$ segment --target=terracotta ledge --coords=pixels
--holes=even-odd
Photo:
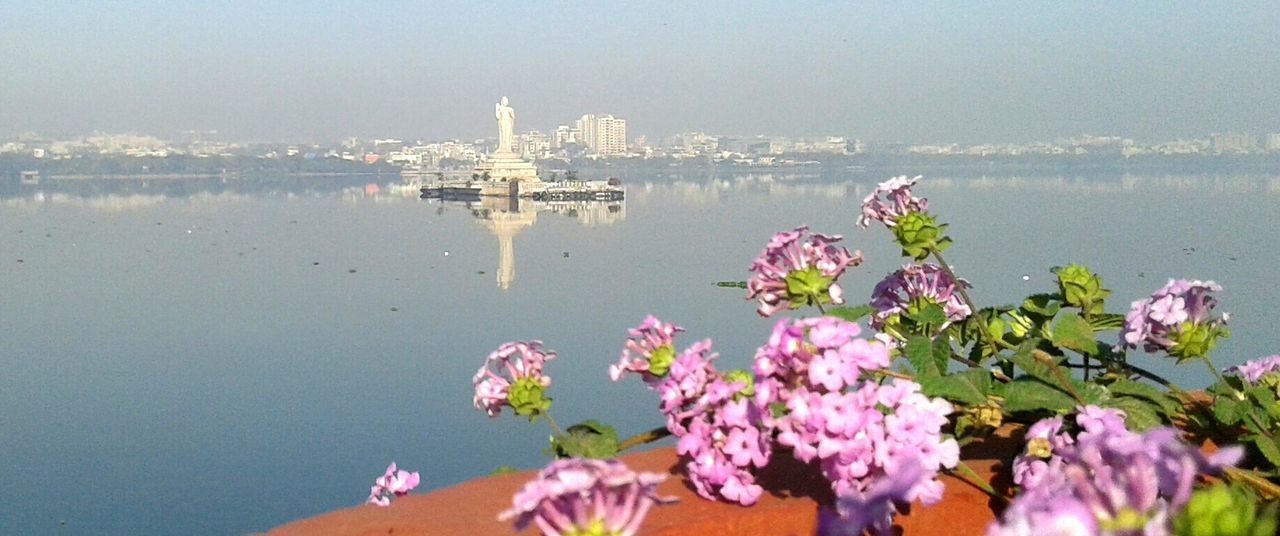
[[[679,497],[679,503],[653,507],[644,524],[640,534],[672,536],[681,535],[812,535],[815,529],[818,503],[829,501],[831,494],[828,484],[814,471],[782,453],[776,453],[771,463],[758,477],[766,492],[755,506],[744,507],[700,499],[685,482],[673,446],[625,455],[621,458],[632,470],[668,473],[670,477],[658,487],[659,495]],[[288,523],[267,533],[274,536],[322,534],[367,535],[512,535],[511,524],[496,521],[497,513],[510,507],[512,495],[537,472],[524,472],[480,478],[423,494],[413,494],[398,498],[388,507],[358,506]],[[914,507],[908,515],[898,515],[895,521],[905,534],[981,535],[993,517],[988,496],[954,477],[942,476],[946,489],[944,501],[929,508]],[[966,449],[967,464],[999,490],[1007,489],[1007,482],[993,481],[992,475],[1000,462],[982,454],[1014,452],[1021,446],[1006,436]],[[537,534],[532,527],[521,534]]]

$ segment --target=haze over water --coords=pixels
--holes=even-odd
[[[137,192],[88,197],[27,189],[0,201],[0,324],[7,329],[0,348],[0,483],[0,534],[245,533],[359,502],[389,460],[421,473],[428,490],[485,474],[499,465],[541,467],[547,431],[505,415],[493,422],[471,406],[471,377],[489,351],[507,340],[539,338],[560,354],[548,366],[555,417],[564,424],[597,417],[628,435],[660,424],[656,397],[635,380],[609,383],[605,368],[617,359],[626,331],[650,312],[687,328],[682,343],[711,337],[725,367],[746,366],[774,322],[757,317],[740,289],[716,288],[714,281],[746,279],[746,268],[773,232],[808,223],[817,231],[844,234],[846,246],[863,250],[867,260],[842,278],[850,302],[865,300],[877,280],[903,262],[885,230],[855,228],[856,205],[880,177],[795,178],[776,174],[630,182],[626,206],[613,211],[514,212],[530,222],[513,235],[515,274],[505,290],[498,285],[499,242],[486,222],[512,207],[444,204],[362,191],[224,193],[169,197]],[[1000,304],[1054,286],[1047,268],[1078,260],[1097,270],[1112,293],[1107,310],[1119,313],[1172,277],[1213,279],[1224,286],[1220,308],[1231,313],[1232,336],[1214,354],[1223,367],[1277,351],[1274,323],[1277,218],[1280,177],[1221,176],[1046,179],[927,177],[918,188],[957,241],[947,257],[968,280],[980,305]],[[1132,358],[1193,387],[1209,383],[1203,372],[1135,354]]]

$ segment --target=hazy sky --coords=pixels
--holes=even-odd
[[[629,134],[656,137],[689,130],[742,135],[844,135],[877,141],[943,142],[1024,141],[1083,133],[1123,135],[1149,141],[1204,135],[1214,131],[1280,132],[1280,2],[1234,3],[1107,2],[926,3],[702,2],[615,4],[611,2],[197,2],[0,2],[0,136],[32,131],[53,135],[125,131],[170,136],[182,130],[217,130],[228,138],[248,140],[333,141],[349,135],[427,138],[494,136],[493,102],[507,94],[517,110],[517,129],[551,129],[584,113],[610,113],[627,119]]]

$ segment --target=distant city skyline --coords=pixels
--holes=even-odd
[[[732,3],[601,5],[444,2],[427,5],[282,2],[180,5],[145,2],[101,4],[17,2],[6,5],[0,32],[0,138],[31,131],[58,138],[100,131],[145,133],[170,138],[184,131],[217,131],[227,139],[272,142],[319,142],[353,135],[429,139],[490,137],[492,102],[506,94],[521,113],[517,129],[547,133],[589,114],[624,117],[626,136],[655,139],[693,130],[745,136],[835,136],[915,144],[1028,142],[1087,133],[1153,141],[1199,138],[1214,133],[1244,132],[1265,138],[1280,127],[1280,5],[1137,2],[1121,4],[917,3],[884,5]]]

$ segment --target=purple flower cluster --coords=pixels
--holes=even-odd
[[[1021,493],[1005,511],[1002,518],[988,527],[987,536],[1017,536],[1039,534],[1100,534],[1122,536],[1157,536],[1170,534],[1171,520],[1189,500],[1195,478],[1200,472],[1214,472],[1237,461],[1243,452],[1238,448],[1224,449],[1209,457],[1181,440],[1176,429],[1158,428],[1139,434],[1115,430],[1114,414],[1085,416],[1083,411],[1076,419],[1090,423],[1074,442],[1054,450],[1045,470],[1028,485],[1025,473]],[[1046,439],[1058,436],[1049,425],[1043,432]]]
[[[1024,489],[1035,487],[1049,470],[1050,465],[1060,462],[1059,453],[1079,440],[1084,441],[1096,436],[1108,435],[1115,436],[1129,436],[1134,434],[1125,428],[1125,413],[1120,410],[1089,405],[1077,407],[1075,421],[1080,430],[1074,438],[1069,431],[1063,429],[1064,421],[1062,416],[1043,419],[1033,424],[1027,431],[1024,438],[1026,446],[1023,452],[1013,461],[1013,482]]]
[[[365,504],[374,504],[380,506],[389,506],[392,497],[401,496],[416,488],[420,482],[420,476],[418,472],[409,472],[398,469],[394,461],[387,468],[383,476],[378,477],[375,481],[375,485],[371,487],[370,495]]]
[[[1165,286],[1152,294],[1149,298],[1133,302],[1120,334],[1122,345],[1135,349],[1141,342],[1147,352],[1165,351],[1181,360],[1206,355],[1218,338],[1227,334],[1224,326],[1230,316],[1225,313],[1218,317],[1210,316],[1218,301],[1211,293],[1221,291],[1222,287],[1211,281],[1191,281],[1183,279],[1170,280]]]
[[[834,510],[824,509],[820,510],[817,534],[821,536],[839,536],[860,535],[867,531],[876,536],[887,536],[892,534],[892,516],[899,511],[899,505],[909,502],[908,495],[912,487],[916,484],[925,470],[911,459],[907,464],[900,466],[896,474],[880,479],[874,483],[861,495],[847,495],[839,498]]]
[[[1252,385],[1260,384],[1265,378],[1274,377],[1274,382],[1280,383],[1280,375],[1270,376],[1275,372],[1280,371],[1280,355],[1269,356],[1249,361],[1243,364],[1226,369],[1226,372],[1235,374],[1241,377],[1247,384]]]
[[[499,514],[499,520],[514,520],[515,531],[521,531],[531,523],[537,526],[543,535],[563,535],[606,534],[618,536],[628,536],[636,534],[648,511],[654,504],[674,501],[656,495],[657,484],[665,479],[665,475],[653,473],[634,473],[618,460],[597,460],[570,458],[553,461],[513,496],[513,507]]]
[[[926,397],[915,382],[899,379],[884,385],[862,377],[864,372],[889,366],[889,349],[879,341],[857,338],[861,331],[857,324],[830,317],[778,321],[766,345],[758,350],[755,359],[755,388],[758,407],[786,409],[771,422],[778,429],[778,443],[791,447],[796,458],[807,463],[817,458],[821,470],[838,495],[861,497],[880,479],[895,477],[904,465],[917,464],[923,469],[905,494],[908,499],[930,504],[941,498],[942,485],[935,477],[940,467],[954,467],[958,462],[959,448],[954,439],[941,440],[941,430],[953,408],[943,399]]]
[[[673,340],[675,334],[685,330],[680,327],[660,320],[649,314],[640,325],[629,330],[629,338],[626,342],[619,362],[609,367],[610,378],[614,381],[620,380],[624,373],[629,371],[641,374],[643,380],[652,388],[666,375],[675,355]]]
[[[523,391],[537,390],[539,399],[541,398],[541,389],[549,386],[551,379],[542,372],[544,364],[555,357],[555,352],[542,351],[542,342],[536,341],[517,341],[505,343],[489,355],[485,363],[473,377],[474,392],[473,403],[477,409],[483,409],[489,417],[496,417],[504,406],[514,407],[509,399],[512,389],[517,386]]]
[[[840,304],[844,302],[842,288],[835,281],[847,267],[860,265],[862,258],[860,250],[850,253],[847,249],[833,245],[842,239],[839,235],[808,234],[808,226],[801,226],[792,231],[776,233],[759,256],[752,263],[748,270],[755,273],[747,283],[748,292],[747,299],[759,299],[758,314],[766,317],[785,307],[797,308],[803,305]]]
[[[876,189],[863,200],[860,216],[856,225],[862,228],[867,228],[872,220],[879,221],[890,227],[894,226],[898,218],[908,213],[926,211],[928,206],[927,199],[914,197],[910,189],[922,176],[911,178],[904,176],[899,176],[879,184]]]
[[[875,286],[870,305],[874,308],[870,321],[871,327],[883,333],[887,331],[891,333],[897,329],[902,314],[916,313],[930,305],[941,306],[947,319],[943,325],[933,327],[938,330],[944,329],[953,322],[958,322],[968,317],[972,312],[960,295],[957,289],[971,287],[966,280],[954,281],[940,266],[927,263],[919,265],[910,264],[892,273]],[[904,338],[906,334],[898,333],[894,335]]]

